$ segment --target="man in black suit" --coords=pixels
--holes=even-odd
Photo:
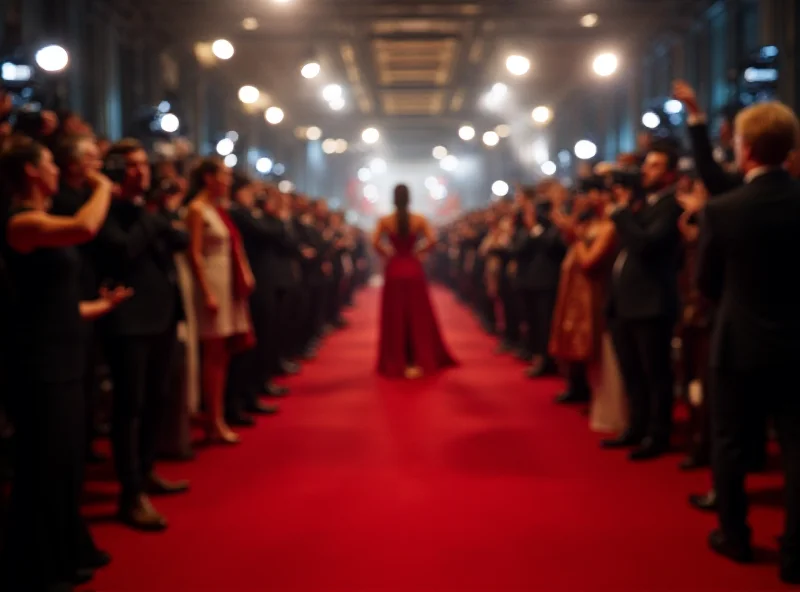
[[[187,482],[170,483],[156,476],[154,469],[160,423],[169,382],[177,336],[177,324],[183,313],[173,253],[188,247],[188,233],[172,226],[166,217],[147,211],[143,197],[150,184],[150,167],[146,152],[136,140],[124,140],[112,147],[105,162],[110,176],[119,184],[118,197],[113,202],[107,219],[96,240],[99,276],[105,284],[131,286],[135,295],[102,320],[102,328],[105,338],[105,351],[111,372],[114,389],[112,416],[112,444],[115,467],[121,486],[118,518],[135,529],[154,531],[166,529],[166,521],[152,506],[146,494],[166,494],[184,491],[189,487]]]
[[[613,268],[608,312],[612,336],[628,398],[629,428],[617,439],[603,441],[605,447],[636,447],[630,454],[631,460],[644,460],[658,457],[668,449],[672,425],[673,395],[673,376],[671,356],[671,345],[678,309],[677,277],[679,266],[680,238],[677,223],[681,210],[676,201],[674,186],[677,180],[678,153],[673,143],[661,140],[651,146],[641,170],[642,195],[637,196],[632,188],[615,187],[618,207],[612,214],[621,249]]]
[[[781,544],[781,578],[788,583],[800,583],[800,399],[797,392],[796,370],[800,365],[800,287],[793,272],[800,257],[800,245],[797,234],[800,223],[800,182],[793,180],[782,166],[800,141],[800,123],[790,108],[778,103],[763,103],[744,110],[737,118],[735,128],[736,165],[745,178],[745,185],[709,202],[702,214],[698,267],[698,286],[707,297],[719,303],[712,339],[712,465],[720,528],[709,535],[709,544],[714,551],[740,562],[752,561],[751,534],[747,522],[748,505],[744,485],[753,421],[759,421],[765,410],[773,415],[784,458],[786,522]]]

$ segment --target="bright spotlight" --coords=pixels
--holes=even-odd
[[[329,102],[329,106],[332,110],[337,111],[342,110],[345,106],[345,101],[343,97],[338,98],[333,100]]]
[[[228,40],[224,39],[219,39],[214,41],[212,45],[212,53],[219,59],[223,60],[227,60],[231,58],[234,54],[234,47]]]
[[[555,174],[557,170],[557,167],[555,163],[551,161],[547,161],[541,165],[542,173],[548,176],[551,176]]]
[[[661,121],[660,117],[656,113],[652,112],[646,112],[642,117],[642,123],[646,128],[651,129],[655,129],[660,125]]]
[[[58,72],[64,70],[67,66],[69,62],[69,56],[67,51],[62,47],[58,45],[51,45],[42,48],[35,53],[35,61],[40,68],[48,72]]]
[[[343,90],[341,86],[337,84],[330,84],[325,86],[322,92],[323,99],[329,102],[342,98]]]
[[[446,147],[442,146],[437,146],[433,149],[432,154],[435,159],[440,160],[446,157],[448,153]]]
[[[284,165],[280,163],[276,163],[273,167],[273,173],[278,176],[284,175],[285,171],[285,167]]]
[[[167,101],[161,101],[158,106],[157,109],[161,114],[169,113],[171,109],[171,104]]]
[[[386,161],[380,158],[374,158],[370,163],[370,168],[371,172],[377,175],[384,174],[387,170],[387,165]]]
[[[294,191],[294,185],[291,181],[287,180],[282,180],[278,185],[279,191],[285,194]]]
[[[238,162],[238,157],[234,154],[228,154],[224,159],[224,163],[226,167],[232,168],[236,166]]]
[[[552,112],[550,108],[546,106],[538,106],[532,110],[531,116],[534,122],[541,125],[547,124],[552,118]]]
[[[378,190],[376,186],[371,184],[369,185],[365,185],[363,189],[363,194],[366,199],[371,202],[377,201],[379,194]]]
[[[343,139],[336,139],[335,150],[336,154],[344,154],[347,150],[349,146],[348,142]]]
[[[683,108],[683,104],[678,100],[674,99],[670,99],[665,102],[664,106],[664,110],[667,114],[671,115],[675,115],[680,114]]]
[[[303,65],[301,69],[301,74],[304,78],[308,79],[312,79],[319,75],[321,69],[320,64],[314,61],[312,61]]]
[[[257,30],[259,26],[258,20],[253,17],[248,17],[244,19],[241,24],[244,30],[251,31]]]
[[[359,169],[357,174],[359,179],[362,183],[366,183],[371,179],[372,175],[372,171],[366,167],[362,167],[364,168]]]
[[[265,113],[265,118],[267,122],[273,125],[279,124],[284,118],[284,114],[283,110],[278,107],[272,106],[267,109]]]
[[[322,134],[322,130],[318,127],[314,126],[310,126],[306,131],[306,138],[310,141],[315,141],[320,139]]]
[[[495,132],[499,138],[505,138],[509,137],[511,133],[511,129],[509,125],[505,124],[501,124],[495,127]]]
[[[443,185],[438,184],[430,189],[431,197],[435,200],[439,201],[445,199],[447,196],[447,188]]]
[[[495,83],[491,89],[490,94],[499,98],[502,98],[506,96],[508,92],[508,88],[506,84],[502,83]]]
[[[579,140],[574,147],[574,152],[576,157],[582,160],[588,160],[594,158],[597,153],[597,148],[595,144],[588,140]]]
[[[443,170],[450,172],[454,172],[458,168],[459,162],[457,158],[453,155],[449,155],[440,160],[440,165]]]
[[[581,27],[590,28],[597,26],[599,19],[598,14],[590,13],[583,16],[580,20]]]
[[[179,120],[177,116],[171,113],[166,113],[161,119],[160,123],[161,129],[165,132],[169,133],[173,133],[178,130],[180,125]]]
[[[496,146],[499,142],[499,136],[496,132],[492,131],[488,131],[483,134],[483,142],[486,146],[491,147]]]
[[[256,169],[259,173],[264,174],[268,174],[271,172],[273,165],[272,160],[266,157],[262,157],[257,160],[256,165]]]
[[[431,176],[431,177],[426,178],[425,183],[425,187],[430,191],[434,191],[437,186],[438,188],[439,184],[438,179],[435,179],[437,178]]]
[[[221,156],[226,156],[232,153],[234,148],[234,142],[229,138],[223,138],[217,143],[216,148],[217,153]]]
[[[225,137],[229,139],[235,143],[239,140],[239,134],[235,131],[229,131],[226,135]]]
[[[508,194],[509,190],[508,184],[505,181],[499,180],[492,183],[492,192],[495,196],[500,197],[504,197]]]
[[[362,139],[365,143],[370,144],[374,144],[379,140],[380,136],[379,131],[375,128],[370,127],[366,129],[362,132]]]
[[[617,56],[611,53],[603,53],[596,57],[593,62],[593,70],[598,76],[605,77],[611,76],[617,71],[618,65],[618,60]]]
[[[252,104],[258,101],[260,95],[260,91],[256,87],[249,85],[245,85],[240,88],[238,94],[239,99],[242,103],[247,104]]]
[[[506,61],[506,67],[511,74],[515,76],[524,76],[530,69],[530,60],[524,56],[516,55],[510,55]]]
[[[330,138],[323,141],[322,145],[322,149],[325,154],[333,154],[336,152],[337,144],[335,139]]]
[[[465,141],[471,141],[475,136],[475,130],[472,126],[464,125],[459,129],[458,133],[460,138]]]

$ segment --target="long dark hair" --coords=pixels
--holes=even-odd
[[[184,200],[186,204],[194,200],[201,191],[206,188],[206,175],[212,174],[216,174],[223,165],[222,161],[215,157],[206,157],[199,161],[190,174],[189,190]]]
[[[397,228],[399,236],[407,236],[410,232],[410,214],[409,210],[410,196],[408,187],[404,184],[398,184],[394,190],[394,202],[397,212]]]

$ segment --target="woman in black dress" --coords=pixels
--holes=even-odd
[[[97,301],[80,302],[80,258],[75,246],[93,239],[104,222],[111,198],[111,182],[98,172],[90,176],[93,193],[84,206],[71,218],[48,214],[50,198],[58,189],[59,171],[49,150],[28,138],[14,139],[0,157],[0,178],[5,184],[3,197],[10,200],[6,213],[2,247],[12,286],[10,310],[10,409],[16,432],[16,458],[4,562],[0,587],[13,592],[64,591],[91,579],[94,570],[108,563],[110,557],[96,548],[78,509],[83,480],[85,420],[82,380],[84,359],[82,322],[104,315],[131,294],[125,287],[103,292]]]

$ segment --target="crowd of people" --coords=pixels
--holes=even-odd
[[[89,126],[73,113],[11,112],[11,102],[4,102],[0,163],[3,217],[1,246],[3,376],[0,431],[13,446],[0,587],[11,592],[71,590],[110,562],[110,555],[97,548],[79,510],[86,462],[112,463],[120,486],[116,519],[136,531],[163,531],[168,525],[150,498],[187,491],[189,482],[169,482],[157,474],[159,458],[193,459],[192,426],[198,425],[209,444],[233,445],[240,441],[238,429],[254,425],[254,416],[277,413],[276,399],[289,393],[279,380],[313,359],[324,336],[346,326],[341,313],[370,274],[371,262],[364,233],[327,208],[326,200],[281,192],[277,187],[230,170],[217,158],[157,159],[133,138],[110,144],[95,136]],[[95,443],[107,420],[113,459],[105,458]],[[107,411],[102,386],[107,383],[112,391]]]
[[[642,463],[670,451],[677,400],[689,408],[690,437],[681,470],[712,467],[712,490],[690,496],[689,502],[701,511],[717,511],[720,525],[707,540],[713,550],[740,563],[753,560],[744,481],[746,473],[765,469],[769,440],[774,433],[780,444],[785,475],[786,523],[781,543],[781,579],[800,584],[800,404],[792,374],[800,359],[800,323],[797,285],[791,269],[800,255],[796,234],[800,224],[800,124],[791,109],[779,103],[761,103],[723,117],[716,149],[710,140],[709,125],[689,84],[675,82],[673,95],[684,104],[688,120],[690,146],[685,151],[680,138],[642,135],[640,151],[591,166],[570,189],[553,179],[516,190],[513,200],[496,202],[486,209],[467,213],[441,229],[439,247],[429,262],[431,273],[471,306],[487,331],[499,337],[498,355],[515,355],[529,366],[524,371],[532,378],[561,372],[568,385],[557,404],[588,404],[590,428],[605,435],[602,448],[628,450],[629,460]]]

